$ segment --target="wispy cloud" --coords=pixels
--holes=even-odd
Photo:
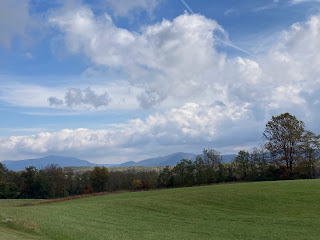
[[[225,10],[224,15],[227,16],[234,14],[237,14],[238,12],[238,10],[233,8],[228,8],[230,9]]]
[[[215,39],[223,44],[239,51],[246,54],[253,56],[253,54],[246,50],[238,46],[237,46],[231,42],[228,38],[225,39],[227,40],[224,40],[218,37],[219,36],[214,36]],[[194,14],[194,12],[184,0],[181,0],[181,1],[187,8],[190,12],[192,14]],[[226,36],[225,34],[225,37],[228,37]]]
[[[258,12],[272,9],[276,8],[278,5],[277,3],[279,2],[275,2],[270,4],[269,4],[254,8],[253,11]]]
[[[294,4],[297,4],[307,2],[320,2],[320,0],[292,0],[290,1]]]
[[[33,113],[37,115],[44,113],[51,114],[68,115],[70,110],[74,116],[73,112],[102,111],[106,109],[121,110],[125,109],[127,110],[140,108],[139,107],[137,96],[141,94],[143,90],[137,87],[131,86],[125,81],[118,81],[115,83],[109,83],[102,85],[92,85],[88,87],[82,86],[79,89],[69,85],[63,85],[59,87],[52,87],[33,84],[27,84],[23,83],[25,80],[18,77],[12,79],[7,76],[0,76],[0,81],[6,79],[3,83],[0,83],[0,102],[8,104],[12,106],[34,108],[42,108],[41,112],[35,111],[35,109],[31,111],[27,111],[28,114]],[[52,109],[62,110],[59,113],[50,111],[49,107]],[[112,92],[112,97],[107,93]],[[43,110],[47,108],[48,112]],[[39,81],[41,83],[42,76]]]

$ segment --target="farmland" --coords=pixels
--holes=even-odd
[[[318,239],[320,232],[320,180],[296,180],[294,181],[260,182],[252,183],[227,184],[140,192],[132,192],[113,194],[47,204],[36,204],[32,206],[20,206],[24,203],[29,202],[38,203],[42,200],[0,200],[0,239],[7,239]]]

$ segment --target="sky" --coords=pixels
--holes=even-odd
[[[305,122],[307,129],[319,134],[320,100],[320,0],[230,0],[220,1],[198,0],[51,0],[0,0],[0,160],[17,160],[51,155],[72,156],[98,163],[119,163],[166,155],[176,152],[191,152],[197,154],[204,149],[215,149],[225,155],[260,146],[265,125],[273,116],[288,112]]]

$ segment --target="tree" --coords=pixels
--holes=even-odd
[[[37,185],[38,171],[35,167],[32,166],[27,168],[22,172],[21,176],[22,180],[21,191],[21,197],[24,198],[36,198],[38,195],[39,189]]]
[[[206,165],[202,157],[201,156],[197,156],[195,161],[194,163],[196,171],[195,178],[197,184],[199,185],[203,184],[207,184],[208,182],[208,176],[206,168]]]
[[[6,169],[4,165],[0,162],[0,181],[5,179],[5,175]]]
[[[0,180],[0,199],[15,199],[18,195],[18,188],[16,184],[11,182],[7,182],[2,180]]]
[[[294,165],[298,159],[299,153],[298,155],[299,146],[302,142],[305,131],[305,124],[294,116],[293,116],[288,113],[285,113],[278,116],[273,116],[271,120],[267,124],[264,132],[263,137],[265,141],[265,148],[270,151],[273,157],[280,162],[285,162],[286,168],[292,172]]]
[[[57,165],[51,164],[53,165],[49,165],[45,168],[39,171],[37,182],[37,186],[39,187],[39,197],[42,198],[48,198],[65,197],[69,195],[69,193],[67,190],[66,178],[66,174],[63,170],[62,168]]]
[[[203,160],[206,165],[207,176],[208,184],[218,182],[221,174],[222,168],[222,158],[221,154],[217,151],[213,149],[208,150],[204,149],[203,152]]]
[[[169,166],[166,166],[159,175],[157,182],[159,187],[173,187],[174,183],[174,180],[173,173],[170,169]]]
[[[249,170],[249,159],[250,155],[249,152],[245,151],[239,151],[238,155],[234,160],[235,166],[236,164],[236,169],[242,180],[248,180]]]
[[[315,178],[316,167],[316,163],[317,163],[319,159],[320,139],[320,135],[316,135],[312,132],[307,130],[303,136],[302,141],[300,145],[300,151],[301,157],[304,160],[300,162],[299,167],[299,171],[300,175],[304,174],[303,178]]]
[[[142,181],[139,179],[135,179],[134,181],[133,179],[132,186],[132,187],[135,191],[141,189],[143,186]]]
[[[267,170],[269,162],[269,153],[266,151],[262,149],[254,148],[250,156],[252,172],[252,176],[253,174],[255,178],[255,180],[263,180],[261,181],[267,180]]]
[[[8,182],[7,179],[8,171],[6,167],[1,163],[0,164],[0,199],[16,198],[18,195],[18,189],[16,184],[12,182]]]
[[[95,192],[102,192],[107,190],[107,184],[109,177],[109,170],[105,167],[95,167],[91,175],[91,184],[94,191]]]
[[[90,185],[90,187],[92,191],[91,182],[91,171],[82,171],[84,172],[77,171],[79,172],[75,172],[74,179],[74,195],[81,194],[83,194],[86,188],[87,190]],[[87,191],[86,193],[88,193]]]
[[[108,183],[108,191],[116,191],[121,189],[123,181],[124,176],[123,178],[124,173],[120,171],[114,171],[110,172]]]
[[[194,184],[194,174],[195,168],[194,163],[190,160],[186,159],[182,159],[173,169],[172,171],[175,175],[174,176],[174,181],[175,185],[180,186],[190,186]]]
[[[71,195],[75,195],[76,193],[76,182],[75,175],[72,169],[73,168],[67,167],[64,168],[64,172],[66,179],[65,178],[66,182],[66,188],[70,196]]]

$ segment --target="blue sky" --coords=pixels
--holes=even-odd
[[[289,111],[305,122],[308,128],[319,134],[320,54],[320,1],[313,0],[201,1],[189,0],[185,1],[189,8],[180,0],[91,0],[82,1],[2,0],[0,7],[0,160],[13,160],[43,156],[52,154],[78,157],[96,162],[117,163],[168,154],[179,151],[199,153],[204,148],[214,148],[225,154],[234,153],[242,149],[249,150],[260,144],[265,123],[274,115]]]

